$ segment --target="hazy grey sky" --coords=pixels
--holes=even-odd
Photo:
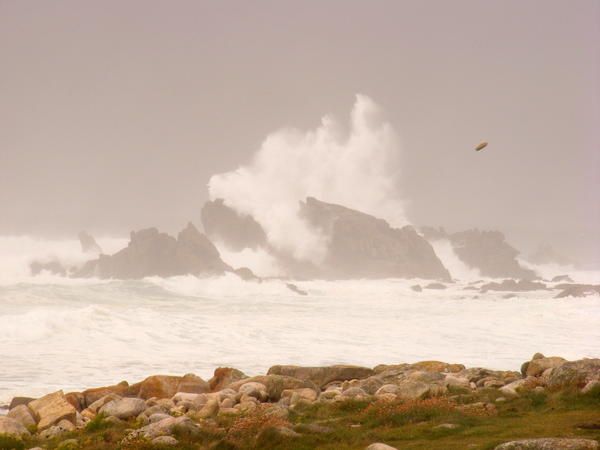
[[[600,251],[600,0],[408,1],[318,1],[228,2],[121,0],[84,1],[0,0],[0,233],[67,234],[84,228],[100,233],[120,233],[154,224],[170,232],[199,217],[209,176],[246,163],[268,133],[286,125],[313,128],[326,112],[346,119],[356,93],[365,93],[381,105],[403,140],[402,182],[397,191],[408,201],[407,215],[414,224],[444,225],[452,229],[475,227],[504,229],[517,244],[530,247],[547,240],[590,261]],[[491,145],[479,155],[471,149],[483,138]]]

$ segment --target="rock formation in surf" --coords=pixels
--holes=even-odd
[[[530,279],[536,278],[535,272],[522,266],[517,259],[519,252],[506,242],[504,235],[498,231],[481,231],[476,229],[447,234],[442,228],[437,229],[425,227],[421,229],[427,240],[448,239],[451,243],[458,258],[471,268],[478,269],[482,276],[497,278],[507,278]]]
[[[385,220],[339,205],[326,203],[309,196],[301,205],[301,215],[313,226],[321,230],[330,239],[327,254],[322,267],[323,274],[330,278],[422,278],[450,280],[450,275],[435,253],[431,245],[410,226],[399,228],[392,228]]]
[[[550,245],[545,244],[538,247],[532,254],[527,257],[527,260],[535,264],[556,264],[565,266],[573,263],[570,259],[559,253]]]
[[[219,274],[232,270],[228,265],[223,262],[216,248],[205,235],[200,232],[191,223],[175,238],[165,233],[160,232],[155,228],[150,228],[131,233],[131,237],[128,246],[111,256],[102,255],[97,259],[88,262],[73,275],[77,277],[85,277],[96,276],[102,278],[137,279],[149,276],[170,276],[190,274],[196,275]]]
[[[267,246],[267,240],[265,232],[259,223],[252,216],[238,214],[237,212],[226,205],[222,199],[218,199],[214,201],[209,201],[205,203],[201,211],[201,218],[204,229],[207,235],[214,241],[220,241],[225,243],[233,250],[239,251],[245,248],[249,248],[254,249]]]
[[[319,278],[338,279],[361,278],[385,278],[389,277],[408,278],[412,277],[450,280],[449,273],[437,257],[431,245],[409,226],[398,229],[392,228],[386,221],[340,205],[330,204],[310,197],[300,204],[300,216],[313,227],[328,236],[329,243],[325,260],[320,265],[296,260],[290,255],[272,248],[267,241],[265,232],[255,218],[238,214],[221,200],[206,203],[202,211],[202,219],[205,230],[210,238],[221,241],[232,249],[254,248],[263,248],[274,256],[289,275],[298,278]],[[237,230],[247,230],[240,234]]]

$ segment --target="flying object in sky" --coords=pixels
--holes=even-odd
[[[475,148],[476,151],[479,151],[485,148],[488,144],[486,141],[483,141],[479,143]]]

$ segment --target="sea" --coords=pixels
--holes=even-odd
[[[536,352],[573,359],[600,356],[600,296],[556,299],[557,290],[529,291],[510,296],[505,292],[480,292],[478,287],[487,280],[460,262],[447,242],[437,241],[434,248],[456,280],[444,289],[426,289],[429,280],[386,279],[382,280],[306,281],[273,278],[260,281],[244,281],[232,274],[203,279],[192,276],[130,280],[71,279],[45,273],[33,277],[28,269],[31,261],[56,258],[74,265],[90,258],[81,252],[78,240],[51,240],[25,236],[0,236],[0,405],[7,404],[13,396],[39,396],[62,388],[65,392],[118,383],[123,380],[133,383],[153,374],[196,374],[208,380],[218,366],[236,367],[249,375],[261,374],[274,364],[320,365],[351,364],[366,366],[433,360],[461,363],[471,367],[516,370]],[[553,266],[535,267],[545,279],[567,273],[577,282],[600,283],[600,272]],[[106,238],[97,240],[108,254],[126,245],[127,239]],[[293,283],[307,295],[292,292],[286,283]],[[423,288],[420,293],[412,289],[416,284]]]

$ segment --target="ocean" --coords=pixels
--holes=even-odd
[[[342,363],[371,366],[433,359],[489,368],[516,370],[536,352],[573,359],[600,356],[600,297],[554,299],[557,291],[528,291],[506,299],[506,292],[479,293],[478,273],[459,265],[443,242],[435,248],[458,281],[441,290],[427,289],[416,293],[410,286],[429,284],[427,280],[405,280],[291,281],[308,294],[299,296],[285,285],[290,280],[243,281],[233,274],[204,279],[188,276],[165,278],[151,277],[136,281],[124,280],[72,279],[46,274],[32,277],[27,266],[34,259],[55,257],[74,263],[85,261],[77,240],[53,241],[23,237],[0,237],[0,406],[16,395],[37,396],[60,389],[66,392],[127,381],[133,383],[153,374],[196,374],[208,380],[218,366],[236,367],[249,375],[263,373],[274,364],[322,365]],[[600,283],[600,272],[570,271],[575,281]],[[97,239],[106,252],[125,246],[126,239]],[[558,275],[562,268],[547,268],[545,276]]]

